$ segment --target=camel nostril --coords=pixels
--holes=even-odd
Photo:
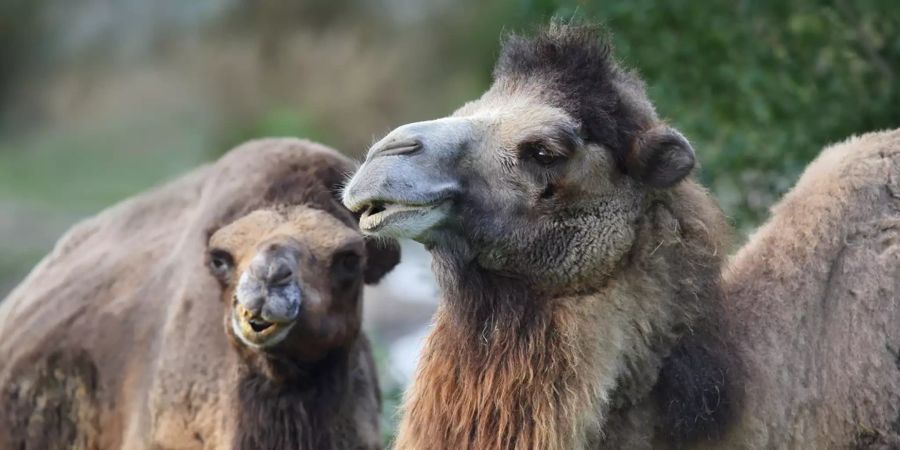
[[[379,156],[400,155],[406,155],[422,150],[423,145],[420,139],[403,139],[401,140],[394,140],[385,144],[376,152]]]

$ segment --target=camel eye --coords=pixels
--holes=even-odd
[[[227,251],[219,249],[214,249],[210,251],[209,258],[209,266],[211,271],[217,278],[224,279],[229,276],[234,264],[233,257]]]
[[[521,144],[521,154],[524,156],[533,160],[541,166],[549,166],[563,159],[563,157],[557,153],[550,150],[547,146],[542,143],[536,142]]]
[[[352,278],[358,276],[361,270],[362,257],[354,251],[346,251],[335,254],[332,265],[332,270],[336,277],[343,278]]]

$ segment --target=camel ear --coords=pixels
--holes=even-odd
[[[695,164],[694,150],[687,140],[676,129],[662,125],[646,131],[641,135],[637,137],[626,160],[626,168],[629,174],[636,179],[654,188],[667,188],[674,185],[686,177],[691,171]]]
[[[364,272],[364,281],[368,284],[375,284],[385,275],[393,269],[400,261],[400,247],[398,242],[393,239],[367,237],[365,243],[367,255],[366,266]]]

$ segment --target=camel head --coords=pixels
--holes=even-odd
[[[482,268],[553,288],[576,285],[582,280],[611,272],[635,240],[635,223],[647,203],[648,193],[667,190],[687,176],[694,167],[694,152],[684,136],[658,119],[638,76],[617,66],[602,31],[589,26],[554,24],[533,37],[512,36],[506,40],[494,72],[494,83],[479,99],[466,104],[449,117],[404,125],[394,130],[371,148],[366,159],[344,190],[343,203],[360,216],[360,228],[366,233],[392,237],[408,237],[424,243],[438,256],[445,255],[464,263],[475,262]]]
[[[216,231],[209,240],[208,261],[209,269],[223,285],[223,299],[226,305],[225,324],[227,332],[239,347],[300,362],[315,362],[333,350],[351,345],[359,333],[362,316],[361,294],[364,282],[375,282],[400,260],[396,246],[380,246],[378,242],[365,240],[358,230],[326,212],[305,206],[293,206],[285,208],[257,210]]]

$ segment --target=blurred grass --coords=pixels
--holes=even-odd
[[[262,137],[274,137],[297,136],[319,142],[333,142],[335,139],[332,132],[325,126],[319,123],[320,119],[312,112],[283,106],[273,108],[251,123],[243,124],[232,130],[223,134],[221,140],[223,144],[217,147],[217,154],[251,139]]]
[[[100,120],[78,121],[40,133],[29,134],[0,141],[0,204],[4,213],[0,216],[0,297],[9,291],[52,246],[61,233],[76,220],[167,180],[209,159],[208,142],[209,125],[196,119],[198,115],[181,112],[169,115],[137,114]]]
[[[58,209],[82,214],[96,211],[182,172],[187,168],[195,166],[207,159],[207,143],[202,131],[208,127],[201,123],[191,123],[191,118],[177,115],[130,117],[83,125],[75,125],[17,139],[0,141],[0,200],[15,201],[38,207]]]

